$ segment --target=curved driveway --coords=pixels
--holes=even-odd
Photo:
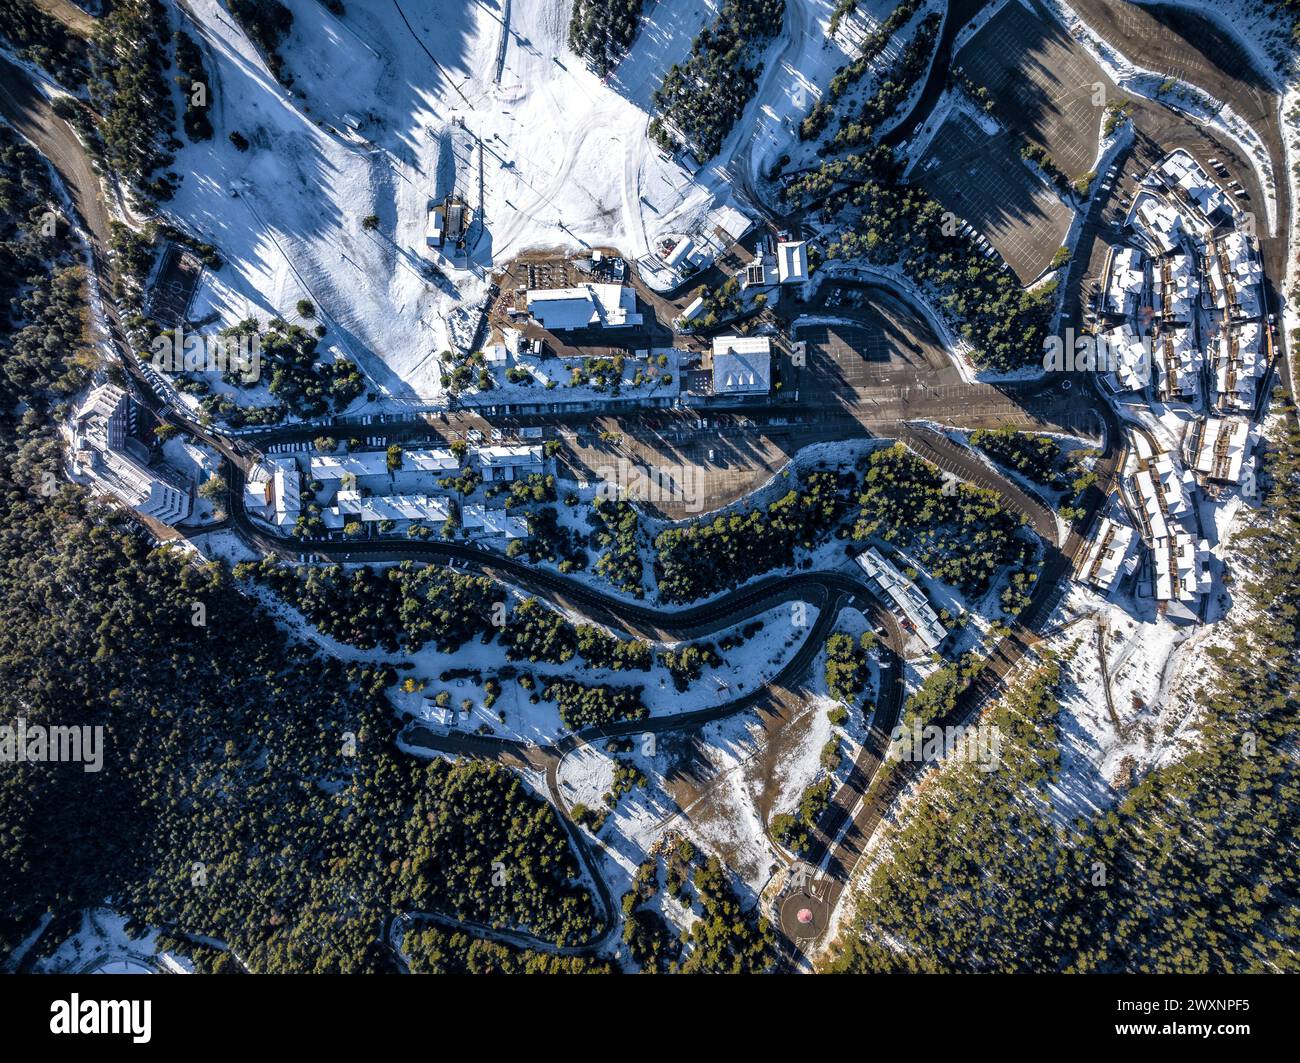
[[[582,582],[462,543],[413,541],[365,542],[284,539],[254,525],[243,510],[243,476],[251,458],[244,445],[208,430],[157,397],[135,361],[126,354],[122,359],[144,404],[224,455],[231,489],[229,527],[256,549],[279,556],[323,558],[349,562],[411,560],[436,563],[459,562],[560,604],[576,607],[593,619],[668,638],[700,637],[779,602],[801,599],[820,605],[819,616],[806,641],[773,681],[780,684],[796,677],[813,661],[843,602],[857,602],[887,634],[882,644],[889,676],[877,706],[872,733],[847,782],[833,798],[832,811],[818,832],[831,887],[837,897],[883,805],[857,799],[874,778],[879,764],[880,740],[895,724],[902,705],[901,669],[897,656],[903,641],[891,614],[872,598],[861,581],[841,571],[768,576],[699,605],[675,609],[656,608],[601,592]],[[555,775],[561,756],[593,739],[695,726],[752,707],[766,692],[760,687],[728,703],[693,712],[587,728],[548,748],[491,736],[411,734],[420,745],[486,756],[516,755],[545,770],[551,796],[596,887],[605,915],[600,935],[579,949],[597,949],[605,945],[617,924],[613,900],[588,842],[567,816]],[[0,108],[51,159],[67,181],[97,246],[107,236],[107,213],[100,202],[101,188],[69,126],[56,117],[19,68],[0,60]],[[951,443],[918,436],[948,464],[996,480],[1006,502],[1045,537],[1049,556],[1023,623],[993,650],[994,666],[984,672],[993,679],[1009,670],[1033,641],[1033,628],[1044,621],[1080,541],[1075,532],[1059,550],[1054,521],[1049,525],[1038,502]],[[1113,477],[1118,433],[1108,433],[1108,452],[1101,465],[1103,486]],[[974,712],[989,689],[983,678],[963,700],[962,713]],[[276,437],[269,433],[258,440],[268,446]]]

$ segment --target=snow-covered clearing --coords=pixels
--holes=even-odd
[[[138,936],[128,932],[126,918],[106,908],[83,911],[79,929],[64,941],[48,956],[37,960],[33,965],[35,973],[107,974],[192,973],[193,965],[183,957],[159,950],[156,930],[148,929]]]
[[[500,82],[494,75],[503,26],[499,7],[483,4],[394,5],[390,0],[355,0],[340,19],[311,0],[287,0],[296,18],[281,51],[294,87],[286,92],[217,0],[188,0],[205,47],[216,137],[181,150],[175,168],[185,179],[168,212],[219,247],[230,265],[206,276],[193,311],[198,318],[217,312],[226,323],[252,314],[293,316],[290,308],[302,296],[314,301],[335,345],[358,359],[384,398],[427,401],[438,396],[435,354],[450,345],[448,314],[483,297],[489,268],[529,248],[612,245],[632,256],[647,248],[646,225],[691,201],[706,208],[717,190],[697,185],[678,165],[662,160],[645,137],[647,93],[667,65],[683,58],[708,11],[702,0],[667,0],[657,5],[624,65],[644,82],[629,97],[615,78],[605,85],[567,48],[568,0],[513,0]],[[424,244],[428,207],[455,189],[484,223],[465,270],[434,262]],[[236,130],[252,144],[242,153],[227,139]],[[379,219],[373,232],[360,224],[370,214]]]
[[[184,182],[166,209],[178,222],[218,247],[229,265],[205,276],[190,314],[226,324],[250,316],[296,318],[291,309],[300,298],[312,299],[329,333],[323,345],[354,357],[368,375],[379,402],[433,403],[441,396],[436,354],[454,344],[458,311],[482,302],[490,270],[528,249],[613,246],[631,260],[647,254],[658,235],[692,230],[713,209],[734,205],[737,176],[756,175],[793,140],[798,122],[847,54],[824,40],[833,0],[791,0],[785,30],[766,53],[758,93],[717,158],[693,174],[658,151],[646,136],[653,92],[667,67],[686,58],[694,35],[717,13],[713,0],[661,0],[647,5],[640,32],[625,60],[603,82],[567,47],[569,0],[513,0],[512,4],[396,4],[388,0],[353,0],[341,19],[311,0],[286,0],[295,22],[280,51],[293,88],[286,90],[270,73],[262,56],[217,0],[185,0],[176,21],[201,42],[213,100],[214,139],[182,148],[174,165]],[[466,261],[459,267],[424,245],[428,209],[454,190],[475,214]],[[228,138],[235,131],[251,145],[240,152]]]
[[[841,759],[835,774],[838,786],[846,780],[867,733],[867,718],[880,690],[880,670],[878,658],[873,654],[870,660],[870,679],[860,702],[869,708],[866,713],[856,706],[850,709],[843,725],[833,726],[829,715],[840,703],[828,693],[825,680],[826,652],[824,646],[811,666],[808,695],[796,742],[786,749],[777,766],[778,793],[773,805],[774,813],[795,812],[803,792],[827,773],[820,761],[823,748],[833,737],[839,740]],[[850,635],[856,642],[871,626],[857,609],[847,608],[838,613],[834,631]]]

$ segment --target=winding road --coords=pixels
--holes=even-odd
[[[901,655],[905,640],[894,617],[857,576],[843,570],[767,575],[702,603],[674,609],[654,606],[606,593],[582,581],[464,543],[401,540],[353,542],[328,539],[287,539],[256,523],[243,509],[243,481],[254,457],[248,446],[199,424],[158,394],[129,352],[112,305],[106,300],[107,324],[139,402],[222,454],[230,487],[227,527],[256,552],[297,560],[325,560],[354,563],[410,560],[427,564],[456,564],[511,585],[599,623],[650,639],[702,638],[778,604],[800,599],[818,607],[818,615],[801,646],[770,682],[724,704],[682,713],[585,728],[546,746],[494,735],[440,734],[414,723],[402,735],[411,747],[523,762],[544,773],[547,790],[596,890],[603,917],[589,942],[558,946],[523,932],[467,923],[439,913],[409,913],[409,917],[462,927],[518,945],[574,954],[605,950],[618,927],[618,913],[591,842],[572,820],[560,792],[559,771],[564,757],[591,742],[616,737],[685,729],[742,712],[806,673],[832,629],[839,609],[852,604],[881,631],[882,685],[867,741],[819,824],[808,862],[819,870],[819,897],[833,909],[892,800],[920,773],[918,765],[900,765],[878,786],[888,735],[900,718],[903,702]],[[1106,425],[1105,450],[1097,465],[1100,483],[1085,498],[1086,517],[1062,538],[1050,508],[943,435],[918,424],[901,424],[897,435],[917,453],[958,476],[998,491],[1008,508],[1020,515],[1044,543],[1043,566],[1028,606],[1012,629],[993,646],[982,672],[959,698],[957,708],[939,724],[962,724],[974,719],[1039,640],[1069,577],[1084,536],[1123,463],[1123,434],[1110,404],[1096,394],[1096,408]],[[105,191],[72,127],[58,117],[22,68],[0,57],[0,112],[48,158],[59,173],[89,234],[96,273],[109,276],[106,254],[110,215],[104,203]],[[943,87],[938,60],[911,114],[925,115]],[[946,49],[965,20],[951,15],[975,4],[955,2],[939,48]],[[258,435],[260,447],[300,437],[304,429],[291,427]],[[747,173],[752,140],[732,162]],[[368,426],[366,434],[388,436],[389,425]],[[902,138],[912,116],[890,135]],[[751,191],[743,173],[738,176],[742,193]],[[194,536],[211,528],[185,530]]]

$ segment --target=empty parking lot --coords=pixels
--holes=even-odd
[[[954,111],[933,139],[925,158],[912,176],[943,205],[985,235],[1024,284],[1036,279],[1047,267],[1069,228],[1073,211],[1024,164],[1015,140],[1007,135],[990,136],[965,115]]]
[[[994,98],[996,118],[1046,149],[1058,166],[1073,180],[1090,170],[1096,155],[1099,126],[1106,101],[1115,99],[1119,92],[1084,49],[1070,37],[1061,25],[1045,14],[1028,11],[1020,2],[1009,2],[958,55],[956,61],[970,79],[988,90]]]

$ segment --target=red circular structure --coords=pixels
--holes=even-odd
[[[815,939],[823,933],[829,921],[829,912],[824,901],[812,894],[801,890],[786,894],[779,904],[779,920],[784,933],[793,941],[805,941]]]

